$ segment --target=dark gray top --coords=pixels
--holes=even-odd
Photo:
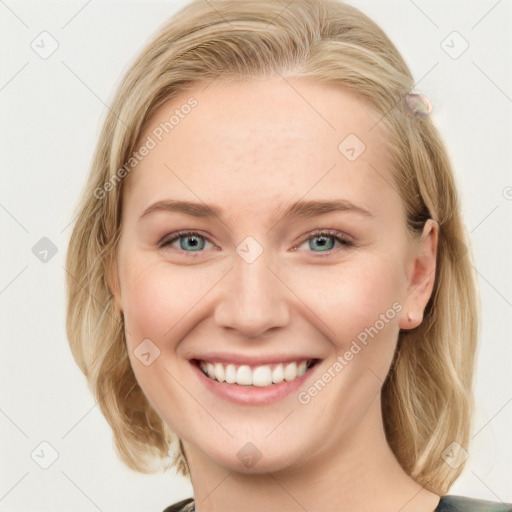
[[[512,504],[482,500],[460,496],[452,495],[446,495],[441,497],[440,501],[434,512],[512,512]],[[188,498],[166,508],[163,512],[194,512],[194,502],[193,498]]]

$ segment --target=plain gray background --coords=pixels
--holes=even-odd
[[[0,0],[1,67],[0,71],[1,151],[0,220],[3,240],[0,281],[1,344],[0,430],[1,434],[0,511],[138,511],[157,512],[175,501],[193,495],[189,482],[172,474],[141,475],[128,469],[117,459],[112,446],[112,435],[71,356],[65,334],[64,258],[71,230],[72,210],[86,178],[106,109],[121,78],[136,54],[166,19],[187,2],[177,1],[110,1],[100,0],[56,2]],[[353,4],[379,23],[403,54],[417,82],[417,88],[434,102],[434,119],[449,148],[461,194],[465,219],[473,242],[482,301],[483,319],[476,377],[477,412],[467,467],[449,493],[512,503],[512,241],[512,158],[511,1],[351,0]],[[55,52],[44,59],[31,46],[52,47],[45,30],[59,44]],[[47,237],[57,252],[42,262],[36,255],[41,247],[48,247]]]

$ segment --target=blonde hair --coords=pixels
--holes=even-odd
[[[444,494],[459,475],[465,464],[450,464],[447,447],[468,447],[473,403],[472,383],[477,337],[478,296],[473,272],[469,239],[463,223],[454,178],[447,153],[430,116],[422,118],[408,114],[403,104],[404,95],[414,88],[413,78],[399,52],[379,27],[359,10],[336,0],[248,0],[195,0],[175,14],[141,52],[124,76],[105,119],[87,183],[77,209],[78,217],[69,244],[67,259],[67,333],[72,352],[114,434],[116,452],[128,467],[143,472],[155,472],[152,462],[166,460],[184,476],[190,474],[180,441],[150,405],[134,376],[127,353],[123,318],[113,299],[110,277],[116,264],[116,253],[120,232],[123,183],[119,171],[135,149],[148,118],[165,102],[200,81],[250,79],[277,75],[307,77],[316,82],[338,84],[354,92],[379,112],[393,149],[395,185],[405,206],[410,234],[419,236],[428,217],[437,221],[440,227],[435,284],[421,324],[413,330],[400,332],[394,359],[382,391],[382,409],[388,443],[405,471],[420,484],[435,493]]]

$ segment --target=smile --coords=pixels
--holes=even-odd
[[[282,363],[263,365],[253,367],[243,364],[241,365],[229,364],[218,362],[214,363],[200,360],[196,362],[204,375],[215,381],[222,383],[246,386],[266,387],[279,384],[284,381],[291,382],[297,379],[306,373],[317,361],[315,360],[306,360]]]

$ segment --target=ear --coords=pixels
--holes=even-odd
[[[439,231],[439,224],[432,219],[428,219],[424,226],[421,238],[413,250],[412,257],[411,271],[408,276],[408,285],[401,317],[399,321],[399,327],[404,330],[415,328],[423,321],[424,310],[431,296],[435,282],[437,251]]]
[[[119,276],[118,273],[117,261],[115,257],[111,257],[109,262],[108,269],[106,277],[107,283],[114,300],[115,306],[122,315],[123,311],[121,297]]]

